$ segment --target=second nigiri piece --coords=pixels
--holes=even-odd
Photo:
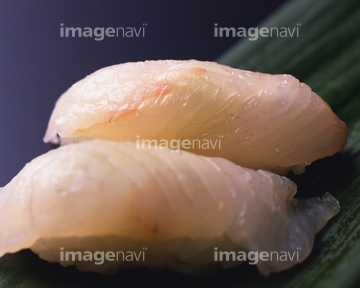
[[[291,180],[273,173],[242,168],[223,158],[209,158],[182,151],[174,152],[167,149],[137,149],[134,143],[99,141],[94,140],[63,146],[38,157],[29,163],[10,183],[0,190],[0,256],[30,247],[44,259],[64,265],[75,265],[81,270],[101,272],[113,271],[119,268],[141,266],[168,267],[188,273],[210,268],[235,266],[247,259],[229,256],[237,252],[251,253],[286,253],[287,258],[258,259],[257,266],[263,275],[289,268],[305,259],[311,251],[315,235],[339,210],[339,203],[327,193],[324,197],[304,200],[293,199],[297,187]],[[135,253],[141,259],[124,259],[118,251]]]
[[[121,141],[138,141],[142,143],[160,145],[191,151],[201,155],[223,157],[245,167],[268,170],[284,174],[291,169],[297,173],[303,172],[305,167],[318,159],[333,155],[342,149],[346,140],[347,132],[345,124],[334,114],[329,106],[305,84],[290,75],[273,75],[235,69],[212,62],[166,60],[119,64],[101,69],[73,85],[58,101],[51,116],[44,141],[56,143],[60,140],[62,144],[91,139],[103,139]]]

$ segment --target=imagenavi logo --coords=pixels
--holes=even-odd
[[[144,22],[141,26],[135,27],[93,27],[95,28],[89,27],[67,27],[64,23],[60,23],[60,37],[65,38],[93,38],[97,41],[101,41],[105,39],[105,37],[114,38],[138,38],[145,37],[146,28],[148,24]]]
[[[281,38],[292,37],[300,37],[300,31],[301,23],[297,23],[295,27],[252,27],[248,28],[242,27],[223,27],[218,25],[218,23],[214,23],[214,37],[227,37],[247,38],[251,41],[255,41],[260,37],[277,37]]]

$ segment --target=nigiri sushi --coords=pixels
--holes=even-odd
[[[168,267],[187,273],[240,264],[244,259],[228,259],[225,253],[258,253],[285,252],[293,256],[286,259],[258,259],[257,266],[260,272],[265,275],[286,269],[304,260],[312,249],[315,234],[339,211],[339,203],[328,192],[321,198],[298,200],[293,198],[297,186],[287,178],[262,170],[256,171],[238,166],[223,158],[199,156],[185,151],[172,151],[168,149],[137,149],[136,143],[94,140],[62,146],[36,158],[26,165],[12,181],[0,190],[0,256],[27,248],[33,249],[43,259],[65,265],[76,265],[80,270],[107,273],[123,267],[145,266],[154,267]]]
[[[137,141],[141,144],[165,145],[170,149],[169,141],[177,142],[176,148],[182,149],[206,156],[223,157],[237,164],[254,169],[263,169],[285,175],[290,169],[297,173],[302,173],[307,165],[318,159],[333,155],[342,149],[347,137],[346,125],[333,113],[329,105],[325,102],[306,85],[290,75],[273,75],[235,69],[212,62],[169,60],[158,60],[123,64],[107,67],[99,70],[76,83],[58,99],[49,121],[44,141],[64,144],[84,140],[97,139],[121,141]]]

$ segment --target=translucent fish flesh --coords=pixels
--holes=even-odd
[[[296,192],[296,185],[285,177],[261,170],[256,171],[238,166],[223,158],[210,158],[183,151],[172,151],[168,149],[137,149],[135,143],[93,140],[63,146],[36,158],[26,165],[12,181],[0,190],[0,256],[27,248],[33,249],[43,259],[65,265],[75,265],[81,270],[107,273],[123,267],[145,266],[154,267],[169,267],[187,273],[205,269],[234,266],[243,262],[238,259],[219,258],[221,251],[240,251],[257,253],[286,252],[298,256],[288,260],[258,261],[257,266],[263,275],[286,269],[304,260],[309,254],[312,248],[315,234],[340,210],[337,200],[327,193],[321,198],[298,200],[292,198]],[[122,254],[116,262],[111,256],[99,264],[101,253],[118,253],[135,253],[138,258],[124,259]],[[64,256],[70,251],[82,254],[73,258]]]
[[[345,143],[347,135],[346,126],[332,111],[328,104],[324,101],[305,84],[301,83],[291,75],[273,75],[235,69],[212,62],[164,60],[121,64],[101,69],[74,84],[57,102],[50,119],[44,141],[49,142],[65,144],[82,140],[99,139],[121,141],[139,141],[148,145],[152,139],[157,146],[163,144],[171,148],[179,148],[199,154],[209,156],[223,157],[237,164],[254,169],[263,169],[282,174],[292,170],[296,173],[302,173],[305,167],[314,161],[334,154],[341,150]],[[175,145],[185,140],[185,145]]]

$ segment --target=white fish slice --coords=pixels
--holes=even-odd
[[[94,140],[63,146],[36,158],[26,165],[20,173],[0,191],[0,256],[27,248],[33,249],[43,259],[65,265],[75,265],[82,270],[106,273],[123,267],[144,266],[156,267],[164,265],[189,274],[204,268],[233,266],[242,263],[238,261],[215,261],[221,251],[281,252],[298,253],[297,257],[283,261],[258,261],[257,266],[262,274],[284,270],[304,260],[309,254],[312,248],[315,234],[339,211],[339,203],[328,193],[321,199],[295,200],[296,185],[290,179],[265,171],[256,171],[238,166],[223,158],[209,158],[182,151],[175,152],[168,149],[137,149],[135,143],[102,141]],[[64,257],[66,251],[80,251],[87,253],[118,251],[132,251],[139,256],[140,261],[105,261],[99,266],[94,261],[73,261]]]
[[[346,141],[347,133],[345,124],[334,114],[329,106],[305,84],[301,83],[290,75],[272,75],[235,69],[212,62],[164,60],[121,64],[100,69],[73,85],[57,102],[49,122],[44,141],[58,143],[58,134],[62,144],[91,139],[102,139],[119,141],[154,140],[188,140],[192,141],[183,148],[201,155],[223,157],[245,167],[268,170],[285,175],[291,169],[296,173],[302,173],[305,167],[318,159],[333,155],[342,149]]]

